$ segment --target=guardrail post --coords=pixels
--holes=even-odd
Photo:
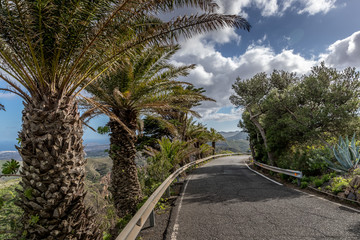
[[[155,217],[154,210],[152,210],[149,217],[150,225],[150,227],[154,227],[155,225]]]
[[[301,182],[300,178],[297,178],[297,185],[300,186],[301,186]]]

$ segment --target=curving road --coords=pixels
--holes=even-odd
[[[178,200],[171,222],[166,239],[177,240],[214,240],[265,239],[354,239],[360,240],[360,213],[352,209],[278,185],[256,174],[248,169],[244,162],[248,156],[234,156],[216,159],[196,170],[189,176],[184,188],[184,193]]]

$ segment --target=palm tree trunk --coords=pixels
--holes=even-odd
[[[135,145],[136,139],[135,135],[136,123],[136,118],[131,117],[131,113],[127,115],[128,120],[124,119],[124,122],[131,130],[132,128],[134,135],[123,129],[118,122],[111,120],[109,124],[111,130],[110,137],[110,148],[109,155],[113,162],[113,165],[111,179],[111,186],[110,190],[113,196],[115,208],[118,216],[121,218],[128,214],[132,214],[136,212],[136,206],[142,200],[141,186],[138,179],[136,163],[135,164],[136,149]]]
[[[82,140],[83,130],[76,102],[73,97],[44,96],[40,97],[34,97],[32,103],[24,103],[22,131],[18,134],[22,144],[18,149],[23,160],[22,177],[21,185],[24,191],[18,191],[20,200],[18,204],[24,211],[23,222],[24,226],[23,231],[27,239],[100,239],[100,235],[93,216],[90,210],[84,206],[85,189],[84,191],[85,165],[86,161],[84,158]]]
[[[216,142],[214,141],[212,141],[213,153],[214,156],[215,154],[215,150],[216,144],[215,146]]]

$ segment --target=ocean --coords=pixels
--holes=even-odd
[[[1,141],[0,139],[0,151],[16,151],[15,145],[17,145],[17,141],[16,140],[12,141]]]
[[[109,149],[109,140],[107,139],[97,139],[95,140],[85,140],[84,143],[84,147],[86,154],[87,157],[93,157],[106,156],[109,154],[104,150]],[[21,160],[21,158],[18,152],[15,147],[16,144],[17,146],[17,141],[0,141],[0,160],[6,160],[10,159]]]

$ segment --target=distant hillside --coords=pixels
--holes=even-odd
[[[85,156],[88,157],[106,157],[108,156],[109,144],[96,144],[92,143],[94,144],[85,144],[84,148],[85,150]]]
[[[109,149],[109,144],[101,144],[89,143],[91,144],[86,144],[84,145],[85,153],[85,157],[89,158],[92,157],[107,157],[109,152],[105,151]],[[5,160],[14,159],[20,161],[21,159],[20,155],[19,155],[18,151],[0,151],[0,160]]]
[[[218,142],[216,145],[216,151],[219,152],[223,150],[229,150],[233,152],[241,152],[246,153],[244,152],[249,152],[249,143],[247,139],[248,135],[247,133],[239,131],[234,131],[230,132],[218,132],[223,135],[226,140],[227,141]]]
[[[227,132],[222,131],[218,132],[225,137],[223,138],[228,138],[236,135],[241,131],[231,131]]]
[[[228,137],[225,138],[229,141],[230,140],[247,140],[248,134],[244,132],[238,132],[238,133],[232,136]]]

